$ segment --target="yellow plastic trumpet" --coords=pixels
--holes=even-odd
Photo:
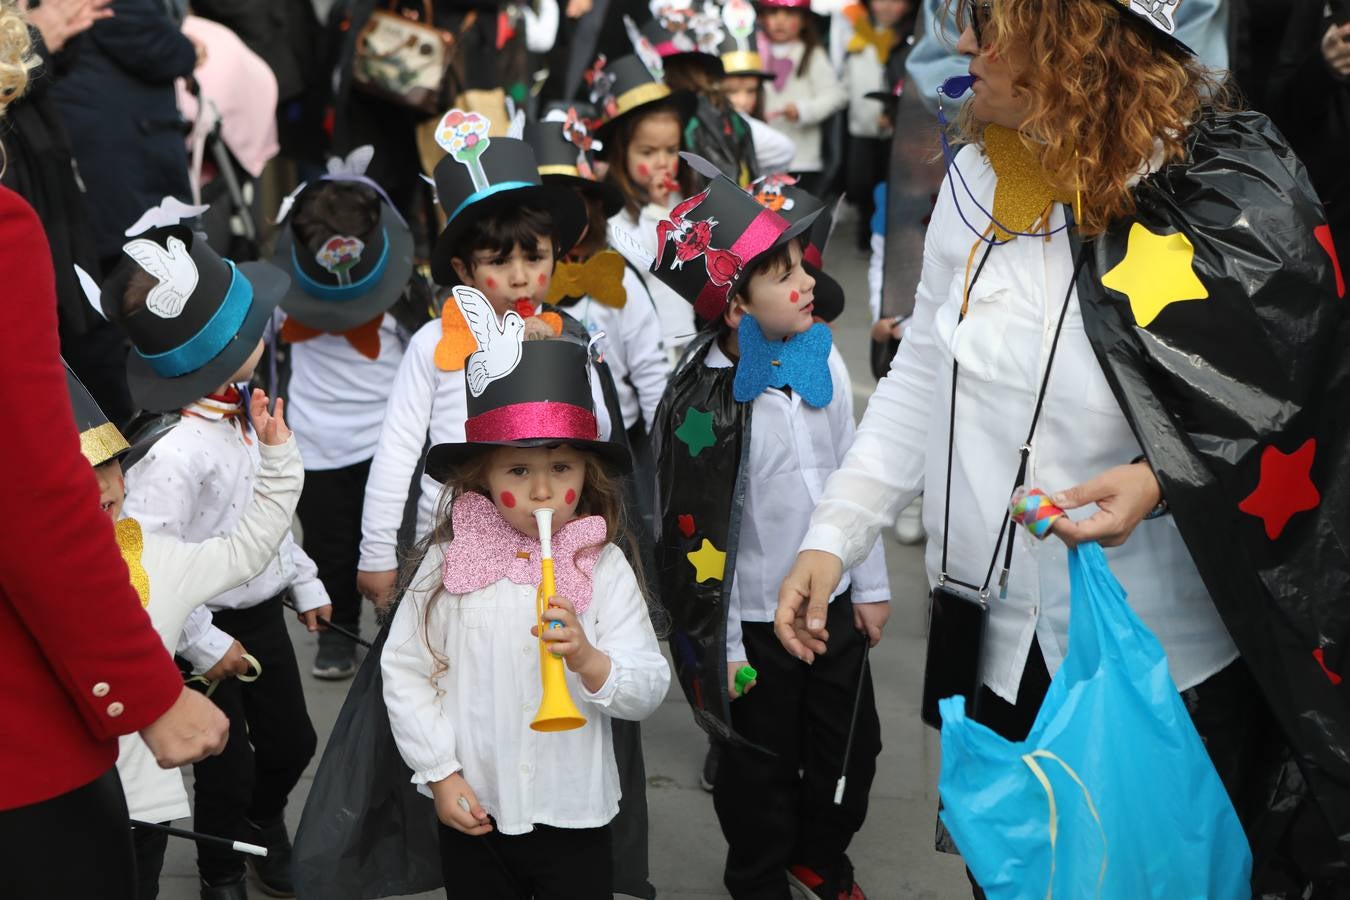
[[[587,721],[577,708],[566,685],[564,663],[563,659],[549,651],[543,637],[545,629],[560,624],[547,622],[543,617],[548,605],[548,601],[556,592],[551,540],[553,510],[548,507],[534,510],[541,547],[541,581],[536,597],[541,676],[543,693],[538,711],[530,726],[534,730],[544,732],[564,731],[582,727]]]

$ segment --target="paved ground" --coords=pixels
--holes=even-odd
[[[885,639],[870,655],[884,742],[867,822],[850,849],[859,880],[873,900],[954,900],[971,896],[959,860],[931,850],[937,798],[938,741],[935,733],[921,724],[918,715],[926,620],[926,593],[920,548],[903,547],[891,540],[885,548],[895,603]],[[675,685],[661,709],[643,725],[650,811],[651,879],[663,900],[696,900],[727,897],[720,880],[725,847],[708,796],[697,783],[706,740],[692,720],[680,690]],[[845,287],[850,304],[836,325],[836,341],[847,360],[855,382],[855,401],[860,415],[872,386],[866,355],[869,320],[866,299],[866,259],[854,252],[851,225],[844,224],[833,243],[828,265]],[[160,897],[164,900],[193,900],[198,896],[192,845],[173,839],[165,868]],[[305,675],[310,713],[321,740],[325,739],[344,699],[347,683],[324,683]],[[293,796],[287,815],[292,829],[297,824],[312,777],[313,765]],[[313,639],[292,623],[302,671],[307,671],[313,655]],[[252,897],[264,897],[251,884]]]

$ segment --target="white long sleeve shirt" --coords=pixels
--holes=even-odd
[[[789,169],[796,151],[793,141],[776,128],[750,115],[742,114],[743,120],[747,122],[750,128],[755,149],[758,170],[762,175],[782,173]]]
[[[604,305],[587,296],[565,309],[593,336],[603,331],[606,336],[602,344],[605,359],[612,373],[625,429],[631,428],[640,418],[650,427],[670,373],[655,305],[640,275],[626,265],[623,277],[626,299],[624,306],[619,308]]]
[[[230,534],[238,525],[252,498],[261,459],[257,437],[249,428],[247,439],[236,421],[212,416],[210,409],[191,406],[196,415],[185,415],[127,474],[126,515],[137,519],[147,533],[155,533],[193,544]],[[208,601],[210,609],[246,609],[257,605],[291,587],[297,609],[302,612],[323,607],[331,601],[317,575],[317,567],[287,532],[273,560],[256,576]]]
[[[838,349],[832,347],[828,358],[834,393],[828,406],[816,409],[803,402],[800,394],[769,387],[753,401],[749,455],[743,476],[746,488],[729,605],[726,645],[728,661],[746,660],[741,622],[773,622],[779,587],[794,562],[797,545],[806,534],[813,509],[822,496],[827,477],[839,466],[853,440],[854,424],[850,377]],[[890,591],[881,542],[874,533],[870,546],[855,565],[848,566],[831,600],[853,586],[852,603],[859,604],[890,601]],[[730,367],[733,363],[715,342],[703,360],[709,368]]]
[[[790,167],[792,172],[815,172],[823,169],[822,149],[823,137],[822,125],[830,116],[846,107],[849,98],[825,51],[819,47],[815,49],[805,75],[798,74],[805,45],[800,40],[771,45],[771,55],[791,59],[794,69],[780,92],[770,80],[764,85],[766,120],[794,143],[796,151]],[[794,122],[779,114],[790,104],[796,104],[799,118]]]
[[[374,361],[360,354],[342,334],[324,334],[290,345],[291,373],[287,390],[286,416],[299,441],[307,469],[314,470],[338,469],[368,460],[374,455],[389,398],[407,338],[391,315],[385,314],[379,328],[380,352]]]
[[[256,479],[254,493],[237,526],[228,535],[190,544],[160,534],[144,532],[141,562],[149,581],[148,615],[167,650],[173,651],[189,613],[201,609],[201,603],[257,574],[272,560],[289,528],[303,482],[304,470],[294,436],[283,445],[260,447],[261,468]],[[117,766],[131,818],[156,823],[189,816],[190,809],[180,770],[161,768],[139,734],[120,736]]]
[[[398,569],[397,539],[412,479],[427,444],[464,442],[467,411],[464,371],[441,371],[434,362],[435,349],[444,332],[440,318],[422,326],[409,341],[394,381],[367,482],[363,508],[359,566],[360,571],[388,571]],[[417,537],[428,534],[433,524],[443,484],[423,473],[417,505]],[[610,435],[610,422],[597,377],[590,380],[600,438],[605,441]]]
[[[1045,239],[1022,237],[993,249],[971,292],[967,317],[958,323],[966,265],[975,239],[957,215],[950,176],[944,183],[928,231],[914,314],[891,370],[872,397],[842,468],[831,476],[801,548],[834,552],[847,567],[863,557],[877,534],[926,486],[923,521],[929,536],[925,561],[930,584],[938,580],[942,546],[952,364],[959,361],[951,488],[950,577],[978,585],[983,580],[1009,498],[1057,322],[1073,269],[1067,232]],[[1086,335],[1075,291],[1070,300],[1029,462],[1026,483],[1051,492],[1079,484],[1139,455],[1141,449],[1111,392]],[[1130,605],[1163,644],[1174,681],[1184,691],[1231,663],[1238,655],[1170,516],[1142,522],[1123,546],[1105,551],[1113,572],[1128,593]],[[1056,672],[1065,653],[1070,605],[1066,547],[1056,539],[1038,541],[1023,528],[1014,528],[1014,552],[1006,599],[993,592],[984,663],[984,683],[1009,702],[1014,702],[1033,636],[1038,640],[1050,672]],[[966,146],[956,160],[980,205],[991,209],[996,176],[978,147]],[[989,222],[956,182],[962,212],[977,229]],[[1050,227],[1063,225],[1063,209],[1055,209]],[[1077,519],[1096,511],[1091,507],[1070,513]]]
[[[662,332],[662,340],[667,353],[670,371],[696,332],[692,305],[648,270],[657,255],[656,232],[657,224],[665,217],[665,213],[650,204],[640,210],[636,219],[624,209],[609,219],[610,226],[624,231],[647,254],[647,258],[634,258],[626,247],[619,243],[613,246],[640,272],[655,305]]]
[[[608,717],[640,720],[654,712],[669,691],[670,668],[659,648],[643,598],[630,566],[616,545],[603,548],[593,571],[593,600],[579,618],[588,640],[612,660],[611,674],[597,692],[589,692],[573,672],[565,671],[566,686],[587,724],[570,732],[540,733],[529,728],[542,698],[538,642],[529,632],[536,619],[536,588],[504,580],[464,595],[447,595],[442,585],[443,546],[431,547],[393,619],[381,659],[385,699],[394,738],[418,785],[427,785],[460,771],[503,834],[524,834],[537,825],[571,828],[601,827],[616,815],[621,794]],[[436,666],[427,641],[450,663],[436,688],[430,678]],[[425,609],[436,598],[428,623]]]

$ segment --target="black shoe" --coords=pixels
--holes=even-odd
[[[244,879],[217,885],[209,885],[203,881],[200,888],[200,900],[248,900],[248,894]]]
[[[267,896],[288,898],[295,896],[291,873],[292,845],[283,820],[279,817],[271,823],[263,824],[248,823],[253,831],[253,842],[267,848],[268,857],[249,857],[249,861],[260,888]]]
[[[315,677],[324,680],[342,680],[352,677],[357,669],[355,644],[344,637],[340,641],[324,640],[322,636],[311,672]]]
[[[710,741],[700,775],[700,785],[704,791],[711,793],[714,789],[721,752],[721,743],[716,741]]]

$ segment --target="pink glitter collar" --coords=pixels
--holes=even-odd
[[[444,551],[443,584],[453,594],[465,594],[488,586],[505,578],[515,584],[538,586],[541,578],[540,541],[520,532],[506,522],[489,499],[475,492],[468,492],[455,499],[452,509],[454,538]],[[590,516],[570,521],[553,534],[552,543],[557,593],[571,600],[579,615],[590,605],[593,590],[592,575],[595,563],[606,540],[607,526],[602,516]]]

